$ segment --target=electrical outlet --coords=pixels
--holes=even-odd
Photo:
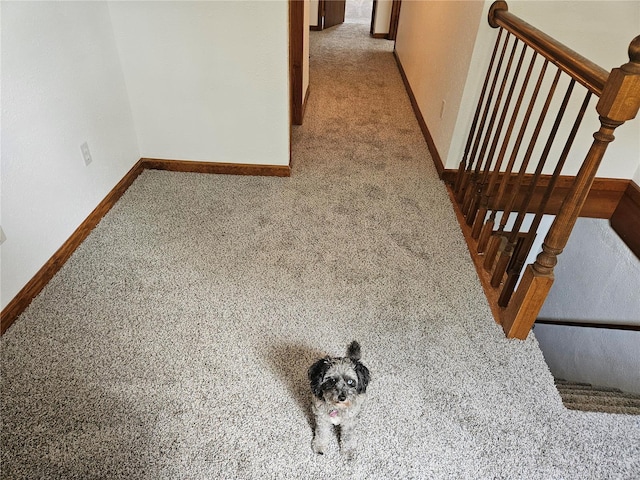
[[[92,157],[87,142],[85,142],[81,145],[81,149],[84,160],[85,165],[88,166],[92,161]]]
[[[446,106],[446,101],[444,100],[442,100],[440,114],[440,118],[442,119],[444,115]]]
[[[0,246],[6,239],[6,237],[3,230],[2,231],[2,227],[0,227]]]

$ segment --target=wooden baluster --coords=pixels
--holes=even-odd
[[[545,60],[540,71],[536,85],[530,99],[528,108],[523,120],[506,169],[498,190],[495,201],[496,209],[501,205],[505,196],[511,180],[511,173],[521,146],[529,121],[545,76],[548,64],[548,60]],[[495,235],[497,237],[495,242],[491,239],[488,252],[494,253],[485,257],[484,267],[488,272],[492,272],[496,253],[493,249],[498,247],[516,197],[515,195],[525,173],[521,172],[523,176],[518,176],[517,184],[513,187],[511,200],[504,209],[499,227]],[[531,61],[530,69],[533,68],[536,58],[535,52]],[[495,220],[495,214],[492,219]],[[493,224],[491,228],[493,231]]]
[[[497,279],[502,279],[508,267],[514,264],[513,254],[518,240],[519,233],[532,200],[541,175],[554,142],[563,117],[569,103],[576,81],[572,78],[568,87],[557,114],[550,133],[532,179],[531,183],[524,198],[509,237],[509,241],[498,262],[499,268],[497,267],[493,274],[492,282],[497,282],[493,286],[498,287]],[[498,304],[502,307],[507,305]]]
[[[500,269],[496,268],[494,272],[493,280],[502,279],[508,267],[514,265],[515,260],[512,256],[515,251],[516,244],[518,241],[519,233],[527,213],[546,162],[571,96],[576,81],[572,79],[566,92],[553,125],[541,156],[528,189],[522,202],[507,245],[502,254],[508,258],[500,258],[499,263]],[[493,287],[497,287],[500,283],[496,283]]]
[[[489,218],[482,227],[478,240],[477,250],[480,254],[485,252],[494,228],[497,210],[499,209],[504,197],[518,152],[536,99],[546,70],[547,63],[545,62],[535,88],[526,114],[521,124],[521,128],[512,151],[510,158],[503,175],[496,168],[495,178],[497,182],[500,177],[498,192],[494,199],[494,204]],[[499,157],[503,158],[517,118],[518,113],[525,95],[537,56],[537,54],[534,50],[528,70],[526,75],[507,131]],[[491,266],[487,267],[487,259],[485,259],[485,269],[491,271]],[[488,191],[493,191],[494,186],[490,186]],[[487,206],[490,200],[487,198]]]
[[[561,70],[557,70],[555,77],[549,91],[544,105],[540,113],[538,121],[532,136],[526,153],[521,166],[511,197],[508,208],[505,209],[505,214],[513,211],[527,168],[545,119],[553,98],[561,72]],[[516,224],[512,227],[512,231],[509,241],[501,252],[499,259],[494,268],[491,280],[491,284],[495,289],[502,283],[505,272],[511,260],[518,232],[524,216],[519,214],[516,220]],[[521,210],[526,210],[526,205]]]
[[[486,186],[489,173],[491,169],[495,152],[497,146],[508,107],[511,99],[511,95],[508,96],[503,106],[502,100],[519,40],[515,38],[508,61],[503,73],[502,79],[494,105],[493,111],[490,118],[487,130],[479,156],[478,168],[478,181],[467,212],[466,221],[468,225],[472,226],[475,220],[478,208],[478,203]],[[503,110],[500,120],[495,126],[496,119],[501,109],[501,105]],[[488,154],[487,151],[492,135],[494,139]],[[482,170],[482,174],[480,176],[480,170]],[[510,94],[513,92],[512,88]]]
[[[483,265],[484,269],[488,272],[491,272],[493,270],[498,257],[497,256],[499,251],[503,250],[506,243],[506,238],[502,230],[498,230],[496,233],[491,236],[488,245]]]
[[[470,191],[472,192],[478,177],[480,170],[481,159],[476,160],[479,146],[485,129],[486,122],[490,109],[499,75],[502,65],[509,40],[511,34],[509,32],[505,38],[499,59],[493,78],[480,123],[475,141],[471,152],[469,172],[474,172],[465,176],[467,183],[471,182],[471,186],[465,186],[465,191],[459,192],[458,201],[462,203],[462,212],[466,215],[470,201]],[[485,132],[486,136],[490,132]],[[475,168],[472,167],[475,162]]]
[[[468,156],[474,136],[485,96],[487,87],[491,76],[493,66],[496,56],[502,34],[504,30],[500,28],[496,41],[490,62],[483,85],[480,98],[478,102],[467,141],[465,147],[462,159],[458,168],[458,172],[454,188],[454,192],[456,193],[456,197],[463,192],[466,185],[467,173],[471,170],[472,166],[471,161],[468,161]],[[461,197],[457,199],[460,201]]]
[[[526,239],[522,242],[520,250],[512,263],[508,266],[507,279],[503,286],[498,302],[500,306],[505,307],[508,305],[518,280],[527,257],[535,239],[541,221],[558,179],[563,168],[580,126],[592,95],[588,90],[574,123],[545,192],[539,205],[535,216],[529,229]]]
[[[484,254],[486,250],[495,225],[496,214],[496,210],[492,210],[488,219],[484,223],[478,236],[477,249],[477,254]],[[483,217],[486,217],[486,209]],[[483,208],[481,207],[481,213]]]
[[[594,141],[563,204],[544,241],[541,252],[537,257],[535,263],[527,267],[519,286],[503,315],[502,326],[508,338],[526,338],[548,294],[554,279],[553,271],[557,261],[557,257],[563,250],[583,206],[607,147],[615,138],[613,134],[616,128],[636,116],[640,106],[640,35],[631,42],[629,49],[630,61],[621,67],[612,70],[605,84],[599,101],[596,107],[600,120],[601,127],[594,135]]]
[[[481,230],[486,223],[491,223],[491,230],[493,227],[493,223],[495,219],[495,215],[486,222],[485,221],[489,206],[489,199],[493,192],[500,176],[500,172],[507,148],[515,123],[529,79],[531,67],[525,77],[521,91],[514,107],[510,121],[504,136],[501,148],[496,159],[496,160],[487,185],[487,178],[490,172],[490,166],[489,161],[485,167],[485,186],[477,203],[478,209],[476,217],[474,221],[471,234],[473,239],[479,239]],[[502,129],[508,113],[509,107],[518,79],[527,48],[526,44],[523,44],[521,54],[513,76],[509,91],[503,108],[501,117],[498,123],[497,131],[489,153],[489,158],[493,158],[495,153]],[[485,240],[482,244],[478,240],[478,253],[482,253],[486,244]]]

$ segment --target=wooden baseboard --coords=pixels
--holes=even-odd
[[[504,309],[498,305],[499,298],[499,294],[497,290],[491,286],[491,274],[486,271],[483,264],[484,258],[472,253],[475,249],[476,243],[471,234],[471,228],[467,225],[463,214],[456,200],[451,186],[447,184],[447,192],[449,195],[455,215],[468,248],[469,254],[475,266],[477,275],[486,297],[496,324],[502,325]]]
[[[534,326],[537,325],[549,325],[575,327],[605,329],[622,330],[631,331],[640,331],[640,325],[625,323],[614,323],[592,322],[569,321],[546,319],[536,319]]]
[[[637,257],[640,259],[640,187],[635,183],[630,181],[626,190],[610,219],[611,226]]]
[[[286,165],[281,166],[275,165],[243,164],[220,163],[177,160],[142,158],[141,161],[144,169],[164,170],[178,172],[204,173],[213,174],[245,175],[289,177],[291,173],[290,166]]]
[[[113,206],[143,170],[142,161],[138,161],[134,166],[124,177],[109,193],[56,252],[1,312],[0,321],[1,335],[6,331],[60,269],[78,247],[87,237],[104,216]]]
[[[183,172],[266,176],[278,176],[283,177],[290,176],[290,165],[280,166],[241,164],[211,163],[141,158],[134,166],[100,203],[56,252],[1,312],[0,321],[0,336],[9,328],[66,262],[104,216],[108,212],[144,169],[156,169]]]
[[[396,51],[394,49],[394,56],[413,109],[415,115],[420,127],[426,142],[430,153],[439,176],[442,180],[445,171],[444,164],[431,135],[419,107],[415,96],[412,90],[402,64]]]
[[[372,38],[377,39],[388,39],[388,33],[374,33],[370,34]]]
[[[630,181],[625,179],[596,178],[580,214],[581,217],[608,219],[611,218],[628,188]],[[558,213],[566,195],[575,180],[574,176],[560,176],[545,209],[545,213],[554,215]],[[542,175],[534,192],[528,209],[529,213],[535,213],[549,183],[551,175]],[[442,177],[448,184],[453,184],[457,174],[456,170],[448,169],[443,172]],[[523,182],[525,189],[531,182],[533,175],[526,175]],[[504,203],[500,205],[490,205],[490,207],[500,210],[504,207]],[[517,199],[515,205],[521,205],[521,199]],[[517,174],[512,174],[514,182]]]

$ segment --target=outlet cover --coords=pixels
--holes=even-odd
[[[85,165],[88,166],[92,161],[92,157],[87,142],[85,142],[81,145],[81,149],[84,160]]]

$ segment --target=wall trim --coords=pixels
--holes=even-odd
[[[640,187],[635,182],[630,181],[626,190],[610,219],[610,224],[613,229],[640,260]]]
[[[7,305],[0,314],[0,336],[4,333],[24,311],[65,263],[101,220],[145,169],[151,169],[183,172],[242,175],[290,177],[290,165],[281,166],[200,162],[141,158],[117,184],[80,225],[64,243]]]
[[[629,189],[630,180],[624,179],[605,178],[597,177],[594,181],[584,205],[580,213],[580,217],[611,219],[622,198]],[[575,179],[574,176],[561,175],[558,179],[555,187],[545,209],[545,213],[554,215],[558,213],[563,201]],[[551,178],[551,175],[541,175],[538,184],[531,201],[530,213],[535,213],[539,203]],[[441,176],[446,183],[454,184],[457,174],[457,169],[446,169]],[[523,186],[528,186],[533,178],[533,175],[527,174],[523,181]],[[638,208],[638,220],[640,223],[640,195],[639,193]],[[511,177],[515,180],[517,173],[512,173]],[[496,209],[500,210],[504,205],[498,205]],[[521,200],[517,200],[516,205],[521,204]]]
[[[304,101],[303,82],[303,68],[304,30],[305,26],[304,17],[304,2],[296,0],[289,0],[289,66],[290,100],[290,120],[293,125],[301,125],[303,120],[303,105]]]
[[[536,319],[534,325],[553,325],[560,326],[579,327],[617,330],[636,331],[640,331],[640,325],[636,324],[618,323],[587,322],[563,320],[543,319]]]
[[[22,313],[71,256],[78,247],[87,237],[104,216],[124,193],[144,169],[140,159],[107,195],[64,243],[34,276],[9,303],[2,311],[0,317],[0,335],[4,333]]]
[[[394,48],[394,56],[406,90],[410,100],[413,110],[422,132],[426,142],[433,161],[439,176],[442,180],[445,171],[444,164],[431,135],[419,107],[415,96],[412,90],[398,54]]]
[[[140,161],[144,169],[166,170],[167,171],[196,173],[219,174],[240,175],[269,176],[288,177],[291,173],[291,169],[289,165],[281,165],[241,164],[178,160],[173,160],[149,158],[142,158]]]

